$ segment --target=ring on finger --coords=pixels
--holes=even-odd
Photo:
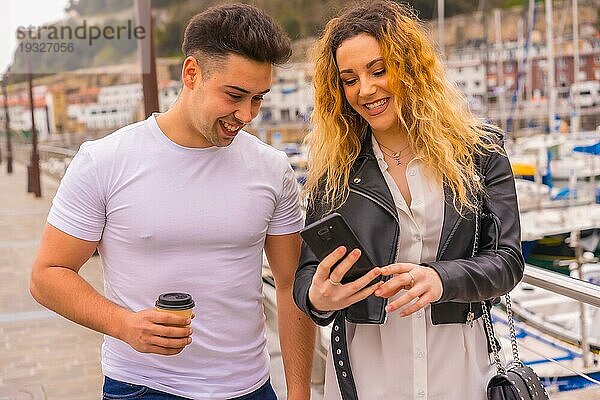
[[[411,279],[409,283],[409,286],[412,288],[413,287],[415,283],[415,279],[412,273],[410,272],[412,271],[408,271],[408,273]]]
[[[335,281],[334,281],[330,278],[328,278],[329,283],[335,286],[340,286],[341,284],[341,282]]]

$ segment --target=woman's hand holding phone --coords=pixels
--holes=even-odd
[[[410,263],[396,263],[381,268],[383,276],[393,276],[383,284],[374,292],[377,297],[389,298],[393,296],[403,289],[407,290],[401,296],[388,304],[385,310],[390,313],[414,302],[400,312],[401,317],[407,316],[440,299],[443,292],[443,285],[440,277],[436,271],[432,268]]]
[[[314,310],[318,312],[326,312],[340,310],[366,298],[377,290],[384,283],[381,281],[369,286],[369,283],[382,274],[381,268],[375,267],[361,277],[353,281],[343,284],[342,285],[341,280],[359,258],[361,254],[360,249],[354,249],[347,254],[347,250],[344,246],[340,246],[325,257],[318,265],[308,294],[310,303]],[[340,260],[342,260],[339,264],[335,264]],[[337,266],[332,270],[333,265]]]

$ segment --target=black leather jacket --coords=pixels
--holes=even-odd
[[[520,244],[520,222],[513,175],[507,157],[495,152],[476,157],[476,163],[488,193],[481,199],[478,249],[472,257],[476,228],[475,215],[471,213],[460,216],[453,206],[451,191],[444,185],[445,203],[443,224],[436,261],[423,264],[437,270],[443,285],[443,293],[441,299],[431,305],[432,324],[468,323],[482,315],[481,302],[491,300],[510,291],[522,278],[524,265]],[[336,212],[343,215],[376,265],[383,266],[396,262],[398,238],[402,233],[393,199],[372,150],[371,134],[367,133],[362,143],[361,152],[351,170],[349,198]],[[346,340],[345,322],[380,323],[386,301],[373,295],[343,310],[321,316],[311,312],[308,302],[308,292],[318,264],[318,259],[304,243],[299,267],[296,273],[293,293],[296,304],[319,325],[327,325],[333,321],[331,343],[331,350],[337,379],[343,400],[357,400],[358,396],[352,373]],[[306,220],[307,225],[323,217],[324,211],[321,204],[310,202]],[[502,145],[502,134],[494,130],[498,139],[498,143]]]
[[[442,231],[436,261],[424,264],[436,270],[443,284],[443,294],[441,299],[431,305],[432,324],[464,323],[481,316],[481,301],[494,299],[510,291],[522,278],[524,265],[520,244],[520,222],[513,175],[507,157],[494,152],[483,156],[478,163],[487,192],[483,199],[479,245],[475,255],[471,258],[475,229],[473,214],[467,214],[461,217],[453,206],[451,191],[444,185],[446,201]],[[336,212],[342,214],[357,236],[376,265],[384,266],[396,262],[398,238],[402,233],[393,199],[373,153],[370,131],[363,140],[361,151],[351,171],[349,198]],[[296,273],[294,287],[294,298],[297,305],[319,325],[326,325],[332,322],[339,312],[326,317],[319,317],[310,311],[308,303],[308,292],[319,261],[304,243],[299,267]],[[366,299],[349,307],[346,316],[350,321],[372,322],[381,311],[386,302],[372,294]],[[321,218],[324,214],[321,205],[312,203],[308,207],[306,221],[307,225]],[[502,146],[502,133],[495,132]]]

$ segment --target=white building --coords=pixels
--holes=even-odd
[[[32,89],[34,101],[34,115],[36,131],[40,140],[46,139],[51,134],[55,132],[51,123],[53,119],[52,98],[46,86],[37,86]],[[11,130],[15,132],[22,133],[31,131],[31,111],[28,91],[20,91],[22,92],[9,94],[8,99],[10,126]],[[0,114],[0,119],[1,129],[4,130],[5,120],[5,115],[3,110]],[[4,107],[4,98],[0,95],[0,107]]]
[[[272,87],[270,91],[265,97],[258,117],[256,121],[260,123],[270,123],[303,122],[307,121],[314,107],[314,91],[312,83],[312,64],[306,63],[292,63],[276,69]]]
[[[82,102],[72,103],[67,106],[67,115],[69,119],[74,119],[79,123],[84,125],[93,130],[109,130],[118,128],[134,122],[135,118],[142,96],[141,84],[128,84],[126,85],[117,85],[100,88],[95,101],[91,101],[87,100]]]
[[[75,104],[70,104],[67,108],[68,117],[74,119],[92,129],[97,130],[111,130],[119,128],[132,123],[140,119],[143,107],[143,91],[141,83],[135,83],[131,84],[118,85],[103,87],[99,90],[96,102],[92,102]],[[166,81],[159,90],[159,109],[162,113],[167,110],[177,98],[180,88],[179,82],[174,81]]]
[[[166,111],[174,104],[178,97],[181,90],[181,83],[173,80],[162,82],[159,85],[159,109],[162,113]]]
[[[486,72],[478,49],[465,49],[451,54],[450,54],[447,61],[447,75],[449,80],[453,81],[465,96],[472,111],[477,112],[483,110],[483,102],[487,88],[486,83]]]
[[[87,126],[93,129],[115,129],[132,123],[137,120],[136,115],[143,98],[142,87],[139,83],[101,87],[98,96],[98,103],[89,105],[86,111]]]

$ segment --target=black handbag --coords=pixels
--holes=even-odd
[[[496,339],[493,331],[491,319],[487,306],[483,305],[483,316],[491,346],[497,370],[497,374],[491,378],[487,385],[487,396],[488,400],[549,400],[549,397],[540,379],[530,366],[524,365],[519,356],[514,325],[514,320],[512,314],[510,297],[507,293],[505,296],[506,306],[513,356],[513,361],[506,369],[502,364],[499,355],[499,351]]]

